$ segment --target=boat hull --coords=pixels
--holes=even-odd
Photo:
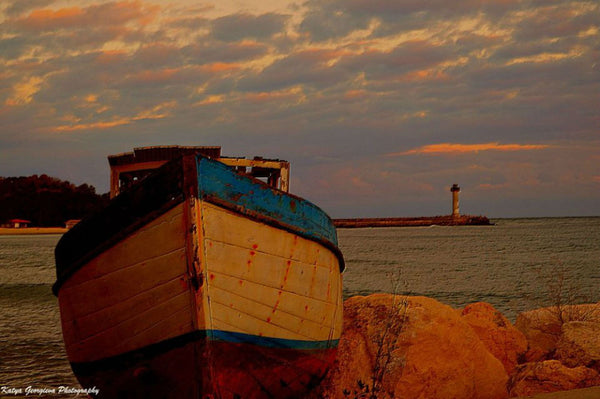
[[[113,358],[91,363],[76,363],[71,364],[82,386],[99,387],[100,397],[111,398],[203,398],[208,397],[228,399],[241,398],[299,398],[319,384],[335,357],[335,349],[305,350],[265,347],[256,345],[211,340],[199,332],[180,337]],[[209,368],[205,360],[213,357],[213,362]]]
[[[199,156],[165,169],[184,170],[179,177],[184,184],[173,185],[184,192],[165,195],[168,204],[155,203],[141,219],[119,229],[109,226],[104,229],[118,234],[98,233],[99,238],[88,244],[80,237],[92,233],[99,221],[81,222],[57,248],[58,283],[55,288],[59,301],[66,351],[75,374],[84,387],[98,387],[101,397],[188,398],[243,398],[302,397],[321,380],[333,362],[342,326],[341,273],[343,262],[331,233],[330,220],[317,208],[301,199],[265,187],[254,180],[234,173],[222,164]],[[116,206],[121,212],[144,198],[144,186],[127,203]],[[80,256],[74,257],[67,251],[77,242]],[[63,258],[72,261],[60,268]],[[317,216],[306,222],[307,215]]]

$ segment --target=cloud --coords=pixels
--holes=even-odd
[[[123,44],[143,40],[146,36],[147,25],[158,17],[159,7],[139,0],[90,4],[86,5],[86,1],[78,2],[78,6],[66,7],[57,7],[64,4],[57,2],[54,7],[36,8],[27,7],[19,14],[4,13],[0,10],[0,38],[0,45],[3,49],[0,59],[13,59],[25,57],[38,57],[46,60],[85,51],[114,50],[118,40]],[[114,42],[107,48],[102,48],[109,42]]]
[[[477,14],[480,8],[480,2],[476,0],[469,0],[458,2],[450,2],[439,0],[425,2],[417,0],[400,1],[378,0],[328,0],[324,1],[310,1],[306,3],[309,10],[306,17],[298,29],[315,41],[324,41],[346,37],[354,31],[366,29],[373,24],[373,28],[370,33],[370,37],[383,37],[418,30],[426,30],[441,20],[452,21],[453,18],[462,17],[466,14]]]
[[[282,102],[287,102],[289,101],[296,102],[305,100],[305,97],[302,92],[299,88],[294,88],[286,90],[257,93],[247,93],[244,97],[245,100],[256,104],[263,104],[275,102],[281,103]]]
[[[61,29],[65,29],[83,25],[90,22],[89,21],[84,12],[80,7],[72,7],[70,8],[63,8],[58,10],[46,9],[34,10],[26,17],[21,18],[17,20],[17,24],[24,29],[38,31]]]
[[[494,143],[472,144],[462,144],[446,143],[427,145],[404,152],[386,154],[389,156],[396,156],[422,154],[434,155],[441,154],[454,154],[475,153],[483,151],[529,151],[550,148],[550,145],[538,144],[500,144],[496,142]]]
[[[595,26],[597,26],[600,19],[600,8],[597,3],[582,1],[584,2],[562,2],[555,4],[550,4],[542,7],[532,8],[519,16],[528,22],[525,24],[515,24],[518,28],[514,35],[516,40],[550,39],[559,38],[563,39],[574,36]]]
[[[47,31],[61,29],[66,29],[76,27],[82,28],[92,26],[107,26],[122,25],[131,21],[135,21],[142,25],[146,25],[156,17],[159,7],[154,5],[147,5],[138,0],[136,1],[129,1],[113,2],[96,5],[91,5],[85,8],[77,7],[61,8],[56,10],[52,9],[37,9],[32,11],[28,16],[17,19],[16,24],[24,29],[36,31]]]
[[[265,56],[269,53],[269,46],[265,43],[247,40],[233,43],[227,43],[207,41],[202,41],[185,46],[179,49],[180,54],[184,57],[191,63],[202,64],[216,62],[228,63],[242,61],[250,61]]]
[[[131,124],[137,121],[162,119],[171,116],[170,110],[177,105],[175,101],[170,101],[158,104],[148,109],[143,109],[135,115],[130,117],[119,116],[110,118],[109,120],[103,120],[87,122],[82,122],[77,118],[73,118],[72,123],[53,127],[49,129],[52,132],[60,133],[63,132],[84,131],[108,129],[119,126]],[[94,102],[96,101],[96,97],[92,95],[85,100]]]
[[[3,11],[9,16],[17,16],[31,9],[34,9],[40,7],[44,7],[51,4],[56,0],[15,0]]]
[[[230,0],[202,6],[190,1],[169,4],[155,0],[7,0],[0,7],[0,112],[3,123],[0,148],[31,154],[33,143],[53,143],[65,160],[80,145],[102,157],[134,146],[165,143],[221,144],[227,153],[290,158],[303,183],[302,193],[335,206],[343,201],[350,211],[356,196],[366,199],[359,206],[396,206],[396,197],[408,198],[419,206],[428,193],[443,190],[456,179],[462,186],[487,192],[501,186],[513,195],[525,195],[531,181],[544,188],[571,184],[583,196],[597,200],[598,160],[584,162],[586,150],[597,148],[600,28],[600,5],[590,0],[529,0],[467,0],[463,2],[404,0],[311,0],[301,3],[267,1],[242,3]],[[513,178],[524,164],[530,169],[526,181]],[[311,183],[316,181],[328,182],[318,190]],[[563,150],[570,144],[577,145],[567,153]],[[466,154],[452,157],[435,155]]]
[[[44,80],[41,78],[36,76],[32,76],[16,84],[13,88],[13,94],[5,102],[6,105],[12,106],[25,105],[31,103],[33,97],[40,89],[40,87]]]
[[[389,51],[371,50],[349,55],[340,60],[338,68],[342,69],[356,71],[362,71],[367,79],[372,80],[383,80],[387,81],[390,79],[399,78],[408,73],[421,71],[412,76],[417,79],[432,75],[428,70],[437,67],[442,63],[455,58],[452,49],[429,42],[420,40],[413,40],[402,43]],[[438,73],[433,73],[433,75],[438,75]]]
[[[86,131],[98,129],[106,129],[131,123],[132,119],[130,118],[119,118],[106,121],[101,121],[95,122],[74,124],[64,125],[57,126],[50,129],[50,131],[55,132],[69,132],[85,130]]]
[[[337,50],[314,48],[307,48],[290,54],[277,60],[256,74],[248,74],[240,79],[238,88],[243,91],[263,91],[277,90],[299,84],[322,89],[348,78],[344,70],[334,67],[335,61],[345,54]]]
[[[310,40],[314,42],[323,41],[346,36],[354,31],[365,29],[369,26],[369,18],[365,18],[363,14],[354,15],[345,11],[339,5],[334,2],[309,2],[310,11],[304,17],[298,28],[301,33],[309,36]]]
[[[256,16],[246,13],[240,13],[215,19],[212,23],[212,35],[217,39],[227,42],[238,41],[244,39],[264,39],[283,32],[285,24],[290,16],[273,13],[268,13]]]

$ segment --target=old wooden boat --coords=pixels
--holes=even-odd
[[[289,165],[286,161],[221,157],[219,147],[149,147],[110,157],[112,202],[101,212],[81,221],[62,237],[56,248],[57,281],[53,288],[58,297],[66,352],[74,372],[83,387],[97,387],[102,398],[264,398],[300,397],[320,382],[334,359],[342,325],[341,272],[344,266],[332,220],[315,205],[287,192]]]

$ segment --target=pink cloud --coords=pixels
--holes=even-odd
[[[497,142],[490,142],[492,143],[472,144],[442,143],[423,146],[408,151],[388,154],[386,155],[391,156],[409,155],[422,154],[435,155],[442,154],[455,154],[476,153],[482,151],[524,151],[545,149],[550,147],[549,145],[527,144],[501,144]]]
[[[127,54],[124,50],[109,50],[107,51],[103,51],[97,56],[95,61],[100,64],[106,65],[107,64],[115,64],[121,62],[126,58]]]
[[[160,83],[169,82],[173,79],[175,75],[181,71],[181,68],[166,68],[159,70],[148,70],[142,71],[138,73],[130,78],[134,81],[138,83]]]
[[[121,25],[132,21],[136,21],[141,25],[146,25],[152,21],[156,17],[159,7],[155,5],[146,5],[141,1],[124,1],[98,5],[93,5],[87,8],[75,7],[56,9],[40,9],[32,11],[28,16],[18,19],[16,23],[25,29],[37,31],[43,31],[77,27],[81,28],[91,26],[110,26]]]
[[[367,98],[369,93],[365,90],[359,89],[356,90],[349,90],[344,93],[344,98],[348,100],[361,99]]]
[[[66,28],[76,26],[82,24],[81,20],[84,15],[84,11],[78,7],[74,7],[70,8],[65,8],[57,10],[46,9],[36,10],[32,11],[29,16],[19,19],[18,22],[22,27],[34,30],[49,30],[59,28]]]
[[[131,118],[118,118],[113,120],[107,121],[102,121],[90,123],[84,123],[78,124],[56,126],[50,130],[58,133],[61,132],[70,132],[75,131],[86,130],[107,129],[131,123]]]
[[[204,70],[212,73],[225,72],[236,70],[240,68],[240,65],[236,63],[228,63],[216,62],[214,63],[202,66],[203,71]]]
[[[297,100],[303,96],[302,91],[297,89],[289,89],[291,90],[275,91],[271,92],[249,93],[243,97],[249,102],[257,104],[261,103],[265,103],[274,101],[281,102],[292,100],[292,101]]]
[[[405,81],[409,82],[414,81],[447,81],[451,78],[446,73],[442,71],[435,70],[429,69],[431,70],[420,70],[408,73],[395,80],[401,81]]]
[[[85,123],[78,123],[79,119],[73,119],[71,124],[56,126],[50,129],[50,131],[58,133],[79,131],[84,130],[97,130],[108,129],[124,125],[128,125],[141,120],[153,120],[167,118],[171,116],[170,110],[176,106],[176,101],[169,101],[159,104],[158,104],[151,108],[142,110],[133,116],[118,116],[106,121],[100,121]],[[96,102],[97,97],[93,95],[89,95],[86,99],[86,101]]]
[[[346,50],[326,49],[318,48],[309,48],[298,52],[296,56],[300,59],[312,61],[318,63],[326,63],[337,59],[341,57],[353,54],[352,52]]]

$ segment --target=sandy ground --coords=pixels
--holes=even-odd
[[[520,397],[522,399],[528,398],[537,399],[600,399],[600,386],[594,387],[574,390],[557,392],[532,396]]]
[[[0,235],[25,235],[48,234],[63,234],[68,231],[66,228],[54,227],[50,227],[38,228],[34,227],[32,228],[0,228]]]

